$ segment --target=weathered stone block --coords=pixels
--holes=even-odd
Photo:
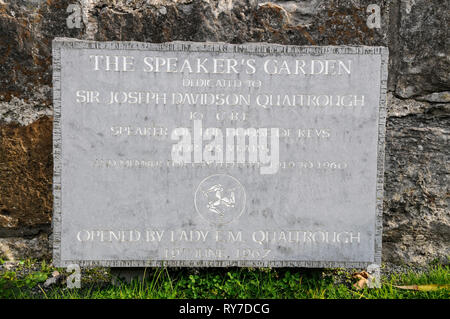
[[[0,125],[0,237],[36,235],[40,230],[48,231],[52,212],[52,173],[53,169],[52,148],[52,118],[44,117],[27,126],[21,126],[17,124]]]

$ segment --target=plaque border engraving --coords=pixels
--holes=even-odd
[[[67,38],[55,38],[52,43],[53,83],[53,100],[54,106],[53,129],[53,157],[54,163],[53,186],[53,216],[52,220],[53,264],[58,267],[65,267],[71,264],[76,264],[87,267],[95,266],[114,267],[159,267],[163,266],[176,267],[295,267],[315,268],[365,268],[371,264],[381,264],[382,244],[382,227],[384,179],[386,114],[386,103],[388,68],[388,48],[379,46],[302,46],[259,43],[231,44],[220,42],[182,42],[150,43],[129,41],[125,42],[118,42],[112,41],[100,42]],[[252,260],[113,260],[61,260],[62,194],[61,185],[62,177],[62,170],[61,93],[61,52],[62,48],[81,49],[138,50],[170,51],[212,52],[267,55],[265,54],[282,54],[286,55],[309,54],[313,55],[330,54],[347,54],[380,55],[381,59],[380,82],[380,98],[378,124],[376,200],[376,208],[374,247],[374,260],[363,262],[331,261],[304,261],[294,260],[274,261]]]

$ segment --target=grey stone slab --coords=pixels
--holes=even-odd
[[[388,53],[385,47],[288,46],[258,43],[242,44],[177,42],[160,44],[132,42],[97,42],[58,38],[53,43],[54,125],[54,263],[60,267],[75,263],[81,266],[140,267],[161,266],[348,267],[363,267],[381,262],[381,247],[387,66]],[[227,129],[255,129],[258,152],[247,151],[243,163],[237,158],[227,159]],[[191,132],[194,148],[201,140],[201,152],[186,153],[194,163],[176,164],[172,152],[179,140],[170,138],[182,128]],[[216,144],[225,148],[210,154],[203,148],[211,142],[206,135],[214,134]],[[260,151],[264,145],[264,127],[269,131],[269,163]],[[193,129],[202,126],[203,140]],[[215,162],[207,162],[207,154],[216,155]],[[255,163],[251,162],[250,153],[256,157]],[[279,141],[279,153],[273,146]]]

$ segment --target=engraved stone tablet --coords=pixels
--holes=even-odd
[[[382,211],[386,84],[388,52],[384,47],[318,47],[288,46],[256,43],[239,45],[183,42],[158,44],[131,42],[95,42],[56,38],[53,43],[54,103],[54,261],[59,267],[71,264],[126,267],[160,266],[250,266],[363,267],[381,261],[381,217]]]

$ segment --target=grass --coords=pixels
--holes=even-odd
[[[303,299],[441,299],[449,299],[450,292],[449,288],[430,291],[416,291],[399,289],[393,286],[431,284],[448,285],[450,281],[450,267],[443,265],[432,265],[426,272],[420,273],[411,272],[382,277],[382,288],[356,290],[352,284],[356,281],[351,277],[351,272],[340,269],[273,269],[231,268],[189,269],[147,268],[148,278],[144,281],[134,281],[130,284],[122,283],[112,286],[109,270],[104,268],[83,269],[80,289],[68,289],[65,278],[68,274],[62,269],[56,269],[43,262],[23,261],[13,270],[0,271],[0,298],[77,299],[99,299],[124,298],[145,299],[162,298],[166,299],[177,298],[230,298],[245,299],[249,298],[278,299],[288,298]],[[44,289],[43,283],[56,270],[63,274],[64,279],[60,283]]]

